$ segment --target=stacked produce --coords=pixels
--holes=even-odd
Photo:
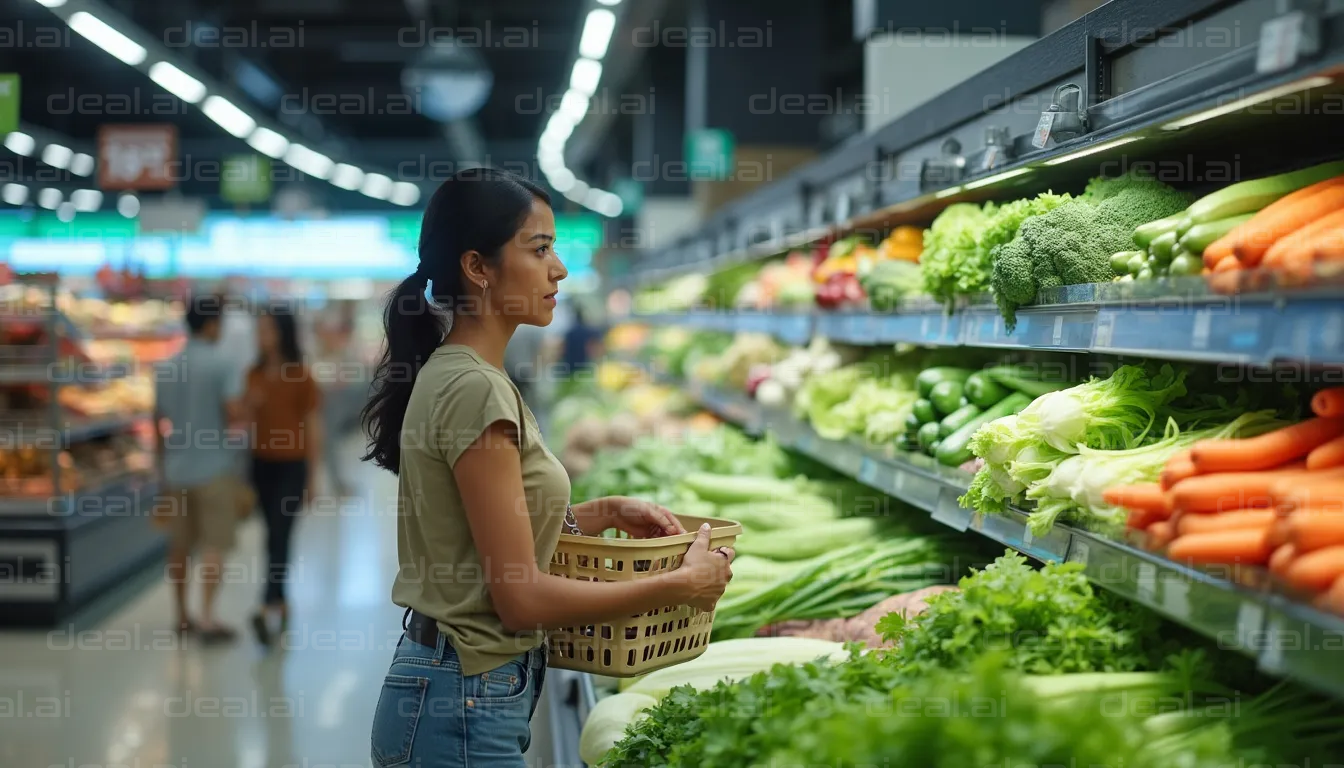
[[[812,376],[834,371],[843,365],[857,361],[861,355],[861,351],[851,347],[833,347],[825,337],[817,336],[805,347],[792,350],[782,359],[772,364],[757,366],[748,378],[747,393],[763,405],[771,407],[784,407],[793,400],[806,379]]]
[[[774,309],[784,311],[805,309],[811,306],[814,298],[814,290],[811,278],[813,267],[812,259],[803,252],[792,252],[783,259],[765,263],[757,274],[739,289],[733,299],[733,306],[738,309],[750,309],[761,310]]]
[[[989,567],[962,580],[960,590],[930,597],[928,610],[913,618],[892,614],[878,628],[896,648],[806,662],[793,658],[746,677],[711,685],[699,674],[688,685],[649,696],[658,703],[631,716],[627,730],[604,756],[586,752],[585,759],[604,766],[805,765],[911,764],[949,766],[1034,763],[1214,766],[1248,761],[1293,762],[1329,754],[1341,745],[1341,715],[1329,702],[1281,685],[1240,706],[1198,652],[1168,657],[1167,631],[1151,614],[1131,609],[1093,591],[1076,565],[1051,565],[1038,572],[1010,553]],[[1125,704],[1132,701],[1165,702],[1147,710]]]
[[[1248,438],[1234,439],[1216,437],[1198,441],[1169,457],[1157,482],[1116,486],[1105,493],[1110,503],[1128,510],[1128,526],[1145,532],[1147,547],[1165,551],[1170,559],[1199,565],[1266,566],[1293,590],[1311,595],[1320,606],[1344,615],[1344,387],[1319,391],[1311,403],[1317,417]]]
[[[879,311],[892,311],[907,297],[920,293],[920,272],[918,265],[923,249],[921,231],[916,227],[902,226],[896,228],[875,248],[868,244],[863,236],[850,236],[816,249],[816,266],[811,277],[816,284],[816,304],[824,309],[859,308],[868,300],[872,309]]]
[[[759,366],[771,364],[784,358],[786,351],[772,336],[755,333],[740,333],[733,337],[727,347],[717,354],[702,354],[683,363],[690,379],[703,383],[720,386],[726,386],[738,391],[746,389],[753,370],[757,370]]]

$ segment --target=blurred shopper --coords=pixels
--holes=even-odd
[[[242,370],[218,347],[224,302],[218,294],[189,297],[186,315],[189,339],[180,353],[158,365],[156,372],[155,421],[160,472],[165,491],[156,514],[169,528],[170,544],[166,576],[173,583],[178,633],[197,632],[205,643],[234,640],[236,631],[216,621],[214,609],[224,554],[233,547],[238,516],[235,492],[238,484],[237,461],[247,438],[241,430],[231,435],[228,426],[241,418]],[[203,602],[199,622],[190,619],[187,604],[191,570],[190,555],[199,552]]]
[[[588,323],[586,313],[580,305],[575,304],[573,321],[565,334],[562,355],[562,362],[567,373],[572,376],[602,355],[602,330]]]
[[[678,571],[637,581],[589,582],[549,575],[547,569],[562,530],[595,535],[613,526],[643,538],[682,532],[675,518],[658,505],[618,496],[570,506],[568,474],[543,442],[534,417],[504,370],[505,350],[519,325],[547,326],[553,319],[558,284],[568,273],[553,249],[556,223],[545,191],[505,171],[477,168],[457,172],[429,200],[421,230],[418,269],[394,290],[385,309],[386,349],[366,412],[372,444],[366,458],[399,475],[397,518],[400,568],[392,591],[393,602],[407,609],[400,640],[377,703],[372,725],[371,754],[373,765],[521,768],[545,671],[545,629],[607,621],[673,604],[712,608],[730,577],[731,550],[709,552],[707,528],[698,535]]]
[[[309,497],[317,493],[316,474],[322,465],[323,435],[320,414],[322,395],[301,353],[296,319],[287,307],[278,305],[262,308],[257,321],[258,356],[256,365],[248,372],[245,399],[253,423],[252,482],[267,527],[267,571],[261,606],[251,619],[259,642],[271,645],[273,622],[282,634],[287,628],[289,613],[285,590],[289,575],[292,530]]]

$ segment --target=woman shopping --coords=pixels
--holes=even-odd
[[[320,466],[323,437],[320,415],[321,395],[300,350],[295,316],[285,306],[275,305],[261,310],[256,328],[259,351],[257,364],[248,372],[244,401],[254,418],[254,440],[251,473],[252,483],[266,523],[268,564],[261,606],[251,619],[259,643],[269,646],[277,632],[283,634],[288,625],[289,609],[286,599],[292,531],[309,496],[316,492],[316,474]]]
[[[559,283],[568,273],[554,250],[555,222],[546,192],[510,173],[478,168],[458,172],[436,191],[425,210],[419,244],[419,268],[396,288],[385,309],[387,349],[375,376],[374,393],[364,413],[372,442],[366,458],[399,475],[397,519],[400,567],[392,592],[393,602],[407,609],[400,640],[379,697],[372,726],[371,753],[374,766],[520,767],[530,739],[529,721],[537,703],[545,668],[544,630],[603,622],[674,604],[711,610],[731,577],[732,549],[710,550],[708,528],[702,529],[676,572],[637,581],[605,583],[551,577],[546,571],[562,530],[593,535],[613,526],[640,538],[684,533],[668,510],[643,501],[615,496],[570,506],[567,473],[542,440],[536,421],[503,369],[505,348],[519,325],[545,326],[552,321]]]

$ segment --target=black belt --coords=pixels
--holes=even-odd
[[[421,645],[436,649],[440,634],[435,620],[412,609],[408,608],[403,618],[403,626],[408,637],[413,641]]]

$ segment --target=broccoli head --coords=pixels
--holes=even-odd
[[[1131,230],[1140,225],[1178,213],[1186,209],[1194,199],[1189,193],[1179,191],[1148,175],[1130,172],[1114,178],[1097,177],[1091,180],[1080,199],[1098,205],[1104,217],[1117,226]]]

